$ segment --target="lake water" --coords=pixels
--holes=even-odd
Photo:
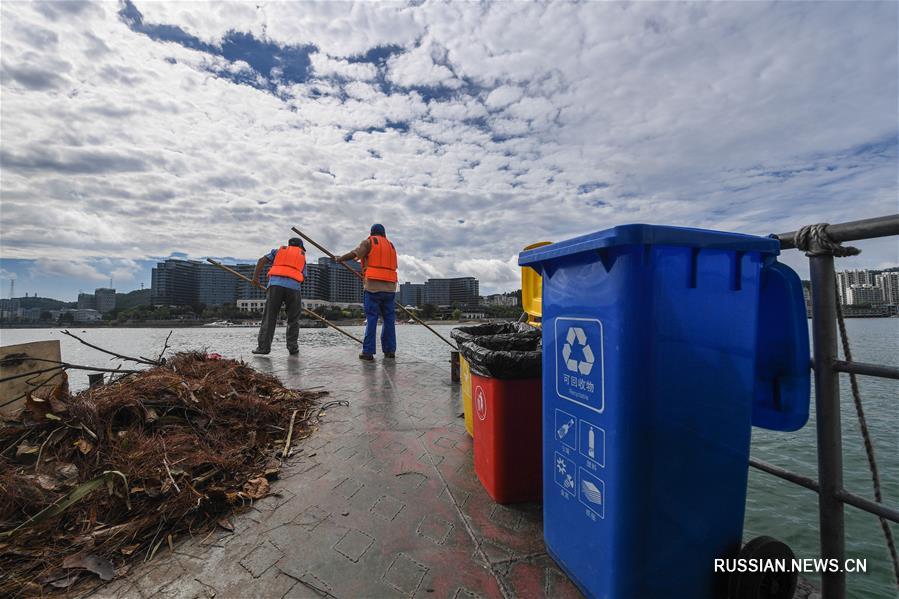
[[[812,492],[750,468],[744,539],[766,534],[787,542],[799,558],[819,557],[817,496]],[[868,422],[879,464],[885,503],[892,506],[899,505],[899,432],[897,428],[899,408],[899,382],[860,376],[860,386]],[[868,574],[847,574],[849,596],[857,598],[896,598],[889,560],[877,518],[847,505],[846,510],[846,533],[847,557],[867,558]],[[817,479],[814,413],[808,425],[797,433],[783,433],[754,429],[752,451],[755,457]],[[899,366],[899,319],[849,319],[847,325],[855,360]],[[251,328],[176,328],[169,342],[173,350],[206,350],[252,362],[250,351],[255,345],[256,330]],[[849,388],[848,377],[844,376],[842,389],[845,485],[848,490],[865,497],[873,497],[869,472]],[[73,331],[95,344],[123,354],[153,356],[158,354],[169,331],[165,329],[89,329],[82,333],[73,327]],[[63,358],[69,362],[96,366],[116,364],[108,356],[84,346],[52,329],[0,329],[0,342],[4,345],[60,338]],[[399,326],[398,330],[399,354],[415,355],[416,359],[447,365],[449,347],[421,326]],[[301,360],[303,347],[356,344],[330,329],[302,329],[300,335]],[[272,360],[287,359],[283,328],[278,330],[273,346]],[[75,390],[87,385],[86,372],[73,371],[69,379]],[[436,328],[448,338],[452,326],[439,324]],[[347,330],[361,338],[363,327],[349,326]],[[899,539],[899,526],[893,526],[894,535]]]

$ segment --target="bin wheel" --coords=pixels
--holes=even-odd
[[[789,571],[787,572],[750,572],[734,573],[730,578],[728,584],[728,599],[792,599],[796,589],[798,578],[798,573]],[[764,560],[771,559],[783,559],[789,565],[794,558],[794,554],[788,545],[772,537],[766,536],[761,536],[753,539],[744,546],[738,555],[740,559]]]

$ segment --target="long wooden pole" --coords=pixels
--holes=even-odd
[[[267,289],[259,283],[230,268],[225,265],[210,258],[206,258],[208,262],[234,275],[248,283],[262,290]],[[361,344],[364,343],[360,339],[347,332],[309,309],[303,307],[302,310],[308,315],[320,321],[339,332]]]
[[[457,350],[456,346],[406,308],[400,302],[395,301],[396,305],[402,310],[411,318],[428,329],[455,350]],[[305,239],[332,259],[337,261],[335,255],[305,234],[296,227],[292,227],[292,230]],[[364,278],[362,274],[352,268],[343,262],[338,262],[343,266],[364,282]]]

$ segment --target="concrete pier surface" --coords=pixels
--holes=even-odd
[[[440,598],[495,597],[580,597],[580,593],[544,551],[540,505],[528,504],[505,507],[494,503],[482,488],[473,470],[471,441],[464,428],[458,384],[450,383],[449,351],[446,364],[428,363],[399,353],[396,361],[361,362],[354,347],[304,348],[299,358],[289,358],[283,350],[249,361],[256,368],[272,372],[293,388],[325,387],[331,394],[323,401],[346,400],[350,406],[329,408],[320,428],[299,445],[270,496],[233,519],[234,533],[218,529],[208,539],[194,538],[175,545],[173,553],[163,549],[153,561],[134,566],[128,574],[91,594],[97,597],[341,597],[419,597]]]
[[[90,597],[229,598],[336,597],[341,599],[410,597],[447,598],[500,597],[551,598],[581,597],[580,593],[544,550],[540,504],[496,505],[481,487],[473,470],[472,441],[465,432],[458,384],[450,383],[449,362],[438,364],[399,354],[396,361],[361,362],[354,347],[304,348],[299,358],[289,358],[283,350],[249,361],[256,368],[274,373],[290,386],[303,389],[322,386],[331,393],[324,401],[345,400],[349,405],[329,408],[320,428],[298,446],[271,495],[232,520],[234,531],[216,530],[206,538],[198,537],[174,544],[174,553],[165,548],[150,562],[133,566],[128,574],[91,593]],[[796,597],[816,597],[809,586]]]

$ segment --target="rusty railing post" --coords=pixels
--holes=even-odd
[[[818,458],[820,550],[822,559],[838,559],[842,570],[845,554],[844,519],[844,506],[839,494],[843,491],[842,448],[839,373],[833,366],[837,359],[836,302],[836,282],[833,254],[810,256],[810,270],[813,320],[812,318]],[[823,599],[845,599],[845,573],[839,571],[821,573]]]

